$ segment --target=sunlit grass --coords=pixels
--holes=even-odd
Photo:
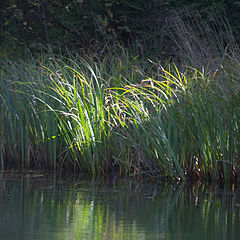
[[[106,175],[112,172],[121,175],[146,175],[150,177],[159,177],[173,179],[197,179],[229,181],[236,177],[239,170],[239,156],[240,142],[239,123],[240,119],[239,94],[240,90],[239,73],[240,67],[237,61],[226,61],[225,65],[218,69],[212,74],[187,67],[181,72],[175,64],[169,64],[164,67],[157,63],[128,56],[124,51],[121,58],[115,55],[101,59],[86,57],[65,58],[52,55],[48,58],[39,58],[30,57],[26,60],[12,61],[8,59],[1,60],[0,105],[1,116],[0,155],[2,168],[43,168],[59,170],[84,171],[94,176],[101,175]]]

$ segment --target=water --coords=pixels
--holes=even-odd
[[[197,185],[190,187],[179,184],[174,185],[145,183],[132,180],[124,180],[110,183],[102,180],[94,181],[63,179],[37,174],[30,174],[23,176],[15,175],[2,176],[0,187],[0,240],[35,240],[39,239],[50,240],[72,240],[77,239],[84,240],[105,239],[113,240],[117,239],[130,240],[156,239],[203,240],[240,239],[240,194],[238,189],[217,186]]]

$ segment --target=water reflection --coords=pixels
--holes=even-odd
[[[156,185],[130,180],[120,181],[111,186],[104,181],[75,181],[32,174],[23,176],[6,175],[1,179],[0,190],[0,239],[16,239],[20,240],[45,239],[71,240],[78,239],[132,239],[185,239],[239,239],[240,235],[239,229],[240,223],[240,195],[237,188],[233,189],[225,187],[201,185],[189,187],[180,184],[174,185],[160,184]]]

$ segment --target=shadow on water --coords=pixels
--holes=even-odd
[[[200,239],[240,239],[240,193],[237,187],[226,187],[207,185],[202,184],[191,186],[180,184],[152,184],[148,182],[125,179],[119,180],[112,183],[99,179],[94,181],[81,177],[77,179],[54,177],[50,175],[32,172],[24,175],[10,174],[4,174],[1,179],[0,190],[0,239],[16,239],[20,240],[41,239],[125,239]]]

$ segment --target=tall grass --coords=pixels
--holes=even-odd
[[[219,17],[213,12],[205,12],[205,19],[208,15],[208,21],[206,21],[198,11],[190,11],[184,8],[184,11],[178,12],[172,12],[166,20],[166,27],[169,37],[172,42],[174,59],[183,64],[189,64],[193,67],[198,68],[204,67],[210,71],[214,71],[224,62],[227,55],[234,56],[239,55],[239,46],[236,42],[230,25],[226,16]]]
[[[171,103],[166,106],[166,110],[160,111],[155,115],[150,115],[147,121],[134,127],[133,132],[139,132],[140,141],[139,142],[139,149],[144,149],[144,162],[149,162],[150,172],[154,172],[150,169],[159,169],[164,170],[164,174],[184,178],[183,175],[188,178],[205,179],[209,180],[216,179],[228,179],[239,171],[239,109],[239,85],[238,81],[231,79],[224,70],[225,76],[219,76],[219,80],[212,77],[206,77],[201,73],[195,70],[180,75],[176,68],[175,73],[168,73],[164,76],[168,81],[177,83],[176,95]],[[221,88],[225,85],[229,92],[223,92],[227,90]]]
[[[30,57],[26,60],[17,60],[3,59],[1,66],[0,96],[1,100],[0,106],[1,116],[0,155],[2,168],[32,168],[79,171],[84,171],[94,176],[105,175],[112,173],[122,175],[146,175],[150,177],[159,177],[172,179],[219,180],[223,181],[236,180],[239,169],[239,160],[240,138],[239,130],[240,108],[239,101],[240,85],[239,78],[240,66],[238,60],[227,60],[214,74],[187,67],[181,72],[175,64],[169,64],[164,67],[149,60],[144,62],[136,57],[131,58],[123,49],[120,57],[115,55],[93,59],[89,57],[74,57],[68,58],[51,55],[44,57]]]
[[[54,140],[48,142],[48,138],[57,134],[57,127],[55,115],[49,111],[45,105],[40,105],[37,98],[41,98],[47,105],[47,98],[42,93],[46,87],[44,85],[47,81],[38,66],[38,62],[32,58],[28,61],[13,61],[6,59],[1,62],[1,81],[0,85],[1,106],[1,158],[2,168],[6,162],[6,167],[14,166],[21,169],[30,168],[32,167],[41,168],[48,166],[56,168],[56,160],[57,152],[56,148],[57,142]]]

